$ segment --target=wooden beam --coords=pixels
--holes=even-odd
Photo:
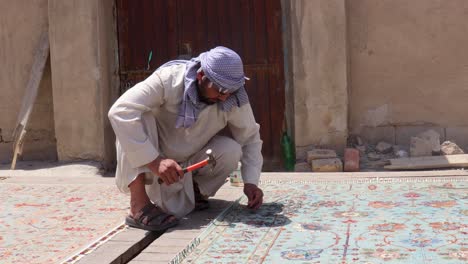
[[[18,118],[17,124],[14,131],[13,158],[11,168],[13,171],[15,168],[18,155],[21,155],[23,147],[24,140],[27,130],[26,130],[31,112],[35,101],[36,101],[38,90],[43,74],[46,62],[49,55],[49,46],[48,29],[43,32],[40,38],[39,45],[37,46],[31,71],[29,80],[27,84],[20,111]]]
[[[434,156],[420,157],[414,157],[394,159],[390,159],[391,165],[384,166],[385,169],[394,170],[408,170],[427,169],[450,168],[459,168],[468,167],[468,154],[461,154],[457,155]]]

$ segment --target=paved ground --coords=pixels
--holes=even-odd
[[[210,221],[229,206],[242,195],[242,188],[230,186],[227,182],[212,200],[212,207],[205,211],[193,213],[182,220],[180,225],[161,234],[147,232],[122,226],[113,228],[109,227],[108,232],[97,234],[100,238],[109,232],[114,231],[112,234],[94,245],[90,245],[97,240],[94,236],[89,242],[89,251],[64,249],[70,252],[72,259],[68,258],[68,263],[128,263],[167,263],[181,252],[183,253],[187,246],[206,228]],[[63,185],[75,185],[78,192],[81,186],[92,185],[96,187],[111,188],[114,184],[114,177],[103,177],[95,163],[68,164],[19,163],[16,171],[10,171],[7,166],[0,166],[0,184],[13,184],[28,186],[54,184],[58,186]],[[316,174],[294,174],[297,176],[328,180],[339,179],[346,177],[358,178],[362,177],[383,178],[388,177],[435,176],[467,176],[468,172],[464,170],[447,170],[445,171],[404,172],[391,172]],[[122,215],[123,220],[124,211],[128,209],[127,196],[116,196],[119,201],[115,200],[121,207],[111,211],[118,212],[116,216],[108,221],[115,221],[115,217]],[[261,179],[270,181],[287,179],[293,174],[283,173],[264,173]],[[0,225],[0,257],[7,247],[2,239],[9,231],[4,225]],[[103,212],[96,210],[96,216],[90,215],[94,210],[87,210],[90,219],[95,219]],[[62,210],[69,210],[69,207],[58,208],[57,214]],[[90,197],[101,195],[98,193],[87,193]],[[16,225],[28,224],[17,220]],[[45,263],[38,261],[31,261],[27,263]],[[15,192],[9,195],[15,198]],[[76,236],[77,241],[83,237]],[[5,221],[0,216],[0,221]]]

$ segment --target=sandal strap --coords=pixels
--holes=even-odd
[[[140,219],[149,214],[150,214],[155,206],[151,202],[147,204],[137,213],[135,215],[133,218],[139,222],[141,222],[141,220]]]
[[[157,224],[162,224],[170,215],[164,212],[158,207],[155,204],[149,203],[143,207],[137,214],[134,219],[138,222],[143,223],[141,224],[147,225],[153,221],[154,219]]]

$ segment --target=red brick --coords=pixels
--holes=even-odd
[[[359,150],[352,148],[346,148],[344,154],[344,171],[347,172],[354,172],[359,171]]]

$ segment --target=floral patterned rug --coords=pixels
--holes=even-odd
[[[374,180],[370,179],[333,182],[278,182],[263,184],[266,200],[264,205],[258,213],[249,212],[245,207],[246,201],[245,197],[217,218],[206,231],[174,259],[172,263],[339,263],[413,263],[468,263],[468,206],[468,178],[399,178]]]
[[[128,207],[128,197],[119,193],[116,187],[112,185],[75,185],[41,184],[32,185],[0,183],[0,263],[49,263],[72,262],[79,254],[83,254],[104,239],[106,235],[110,235],[122,229],[122,223]]]

